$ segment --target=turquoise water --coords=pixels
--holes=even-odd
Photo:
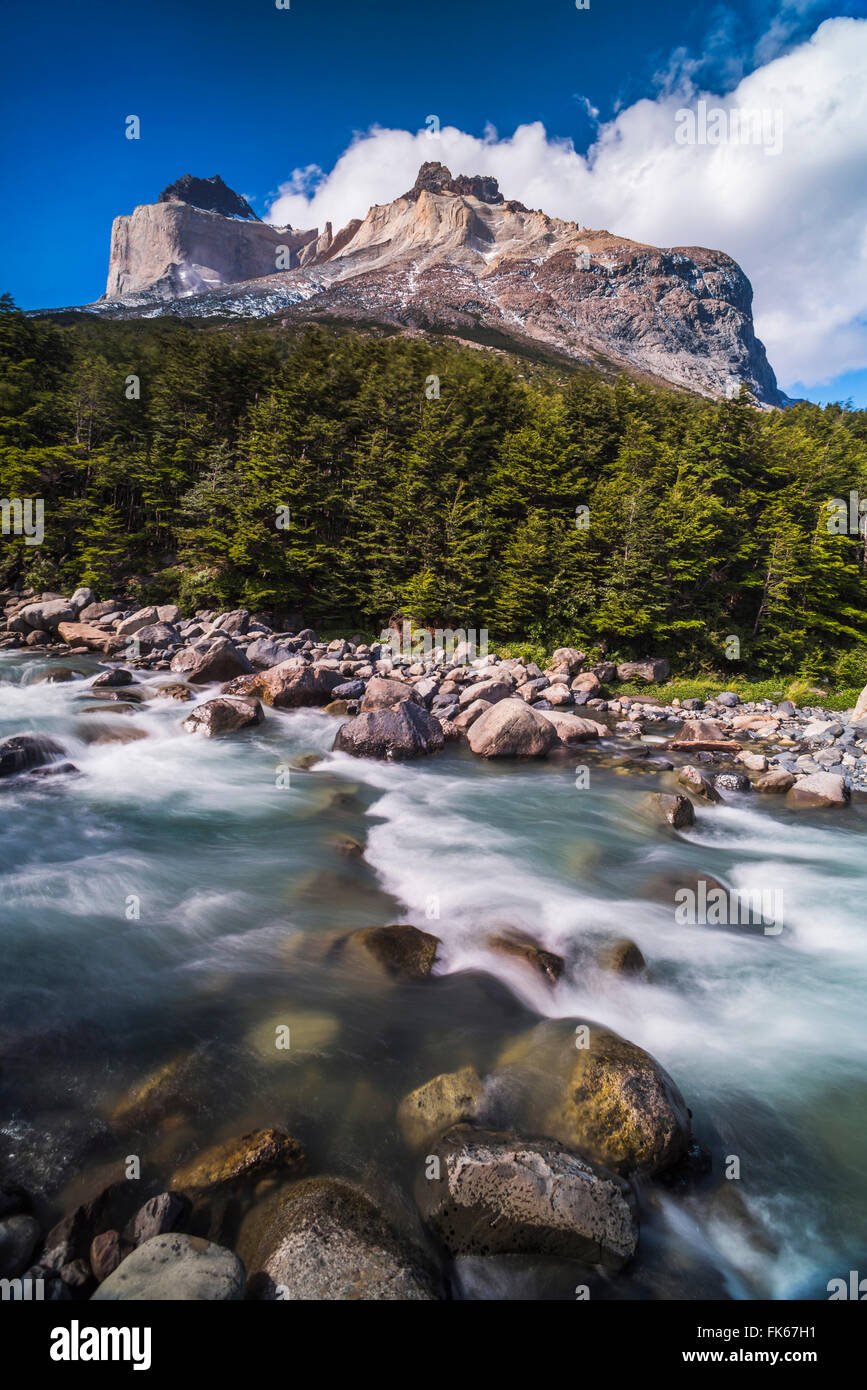
[[[60,739],[82,776],[0,783],[4,851],[0,873],[0,1081],[2,1153],[18,1179],[38,1188],[58,1212],[130,1150],[109,1121],[112,1107],[142,1075],[188,1048],[204,1049],[212,1060],[193,1109],[175,1130],[147,1135],[143,1157],[159,1171],[213,1138],[264,1123],[290,1129],[310,1148],[312,1169],[412,1184],[393,1116],[401,1095],[434,1074],[471,1062],[484,1072],[510,1037],[541,1016],[576,1016],[606,1024],[649,1050],[673,1075],[693,1112],[694,1131],[712,1151],[715,1177],[690,1197],[648,1192],[643,1224],[644,1267],[610,1296],[684,1296],[691,1283],[734,1297],[823,1297],[826,1279],[862,1265],[867,1251],[865,1093],[867,942],[863,908],[865,810],[855,803],[845,813],[791,813],[779,799],[742,796],[699,812],[695,828],[676,837],[644,810],[645,793],[663,785],[662,773],[620,773],[587,752],[590,787],[576,788],[575,758],[525,767],[483,763],[453,746],[437,758],[401,765],[369,763],[329,753],[338,721],[318,711],[268,712],[265,725],[233,741],[187,737],[179,727],[191,705],[159,699],[130,715],[83,715],[83,682],[43,683],[44,659],[0,655],[0,736],[39,729]],[[287,944],[300,931],[323,933],[392,921],[413,922],[442,938],[437,982],[376,992],[341,968],[303,966]],[[677,925],[672,886],[704,874],[736,889],[782,888],[785,929],[776,937],[740,928]],[[492,930],[520,926],[568,962],[556,989],[485,946]],[[468,1261],[456,1283],[464,1297],[549,1296],[539,1272]],[[624,934],[638,943],[649,965],[647,977],[622,977],[595,968],[594,947]],[[255,1038],[285,1017],[303,1044],[288,1068],[262,1052]],[[132,742],[92,742],[96,726],[146,734]],[[740,1159],[740,1180],[721,1177],[729,1154]],[[302,754],[322,755],[310,770],[291,765]]]

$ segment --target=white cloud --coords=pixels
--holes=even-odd
[[[702,245],[726,250],[742,265],[754,285],[756,326],[780,382],[814,385],[867,364],[867,44],[867,20],[841,18],[825,21],[809,39],[743,76],[726,96],[694,89],[694,69],[684,70],[679,86],[668,71],[657,98],[640,100],[599,126],[597,141],[584,157],[568,141],[549,138],[541,123],[526,124],[502,140],[490,126],[482,139],[446,126],[435,140],[426,132],[375,128],[356,138],[327,176],[314,169],[296,170],[269,210],[267,219],[278,224],[339,226],[409,189],[423,160],[439,159],[457,173],[495,174],[505,195],[554,215],[658,245]],[[782,113],[782,150],[774,156],[757,145],[681,145],[675,142],[676,112],[687,104],[693,110],[701,99],[710,107],[759,109]],[[783,23],[767,38],[766,51],[775,53]]]

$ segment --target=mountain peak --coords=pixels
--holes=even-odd
[[[228,187],[219,175],[204,179],[186,174],[160,192],[158,203],[173,202],[183,202],[204,211],[215,212],[224,216],[256,221],[261,221],[246,200]]]
[[[439,161],[427,161],[422,164],[413,187],[403,196],[415,202],[422,192],[439,193],[450,193],[463,196],[471,196],[480,201],[490,204],[502,204],[505,200],[500,192],[497,179],[491,176],[481,175],[453,177],[450,170]]]

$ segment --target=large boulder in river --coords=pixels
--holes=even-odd
[[[229,682],[223,689],[224,694],[255,696],[271,707],[282,709],[327,705],[331,700],[333,689],[345,679],[335,668],[318,663],[309,663],[302,657],[291,657],[272,668]]]
[[[92,1296],[93,1301],[234,1301],[242,1299],[245,1285],[244,1265],[233,1252],[202,1238],[175,1233],[157,1235],[145,1241],[129,1254],[103,1282]]]
[[[264,717],[260,701],[221,696],[197,706],[183,722],[181,727],[187,732],[211,738],[230,734],[249,727],[262,724]]]
[[[787,794],[787,803],[808,808],[840,807],[845,805],[849,799],[850,793],[842,775],[829,772],[816,772],[799,779]]]
[[[412,685],[405,682],[390,678],[374,676],[369,681],[363,695],[360,706],[360,712],[365,713],[392,708],[407,700],[411,700],[415,703],[422,704],[423,700]]]
[[[487,757],[542,757],[558,742],[558,735],[552,722],[518,698],[506,698],[491,706],[469,729],[467,737],[471,750],[477,755]]]
[[[47,766],[65,757],[65,750],[59,743],[45,734],[35,733],[8,737],[0,742],[0,778],[10,777],[33,769]]]
[[[188,682],[195,684],[206,684],[230,680],[234,677],[251,671],[251,666],[243,652],[227,639],[219,639],[206,646],[184,648],[173,657],[171,664],[171,671],[183,674]]]
[[[635,1202],[628,1184],[621,1178],[551,1140],[526,1138],[509,1132],[479,1130],[460,1125],[447,1132],[430,1152],[439,1160],[440,1177],[419,1176],[416,1186],[417,1201],[422,1215],[453,1255],[529,1254],[569,1258],[617,1272],[635,1253],[638,1237]]]
[[[333,745],[334,751],[342,751],[357,756],[400,760],[433,753],[444,746],[444,734],[438,719],[423,707],[408,699],[395,706],[360,714],[342,725],[338,731]]]
[[[672,1166],[686,1153],[690,1140],[690,1116],[684,1099],[672,1078],[647,1051],[608,1029],[571,1019],[548,1020],[516,1040],[497,1061],[492,1094],[521,1122],[519,1127],[554,1137],[586,1157],[624,1176],[636,1172],[651,1175]]]
[[[423,1254],[397,1234],[367,1195],[355,1185],[328,1176],[299,1181],[280,1194],[269,1211],[267,1222],[262,1214],[257,1218],[265,1228],[248,1253],[244,1250],[250,1275],[250,1295],[263,1300],[308,1301],[424,1301],[439,1298],[438,1280]]]

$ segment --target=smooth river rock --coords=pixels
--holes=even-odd
[[[243,1298],[245,1283],[244,1265],[233,1252],[202,1238],[176,1233],[153,1236],[130,1253],[104,1281],[92,1296],[93,1301],[234,1301]]]

